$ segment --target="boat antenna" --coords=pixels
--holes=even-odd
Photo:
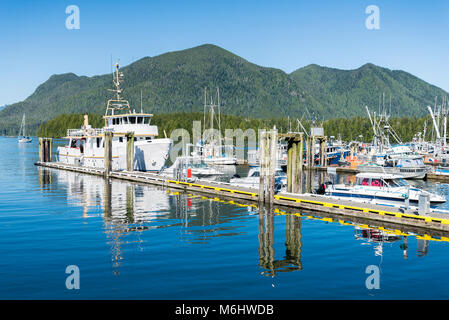
[[[141,92],[141,113],[143,113],[143,102],[142,89]]]

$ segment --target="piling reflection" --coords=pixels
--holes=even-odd
[[[285,235],[285,254],[284,258],[279,260],[275,259],[274,240],[274,215],[273,210],[269,207],[261,207],[259,211],[259,266],[265,269],[264,274],[268,276],[274,276],[279,272],[287,272],[291,271],[302,270],[301,255],[301,249],[302,245],[301,238],[301,218],[294,215],[287,215],[285,226],[286,230]]]
[[[51,188],[53,180],[52,176],[52,172],[50,169],[42,167],[38,167],[38,176],[39,186],[43,189]]]

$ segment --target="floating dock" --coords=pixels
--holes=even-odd
[[[323,212],[346,219],[360,219],[401,226],[445,232],[449,232],[449,216],[444,214],[432,213],[424,215],[413,214],[408,212],[402,212],[399,208],[340,200],[332,199],[326,196],[288,193],[278,193],[273,196],[269,205],[279,206],[287,208]],[[145,172],[127,171],[113,171],[108,174],[109,178],[131,181],[139,183],[157,185],[164,187],[202,194],[213,195],[218,198],[241,200],[249,202],[261,202],[260,190],[256,189],[238,187],[230,184],[203,180],[187,181],[180,181],[164,176]],[[101,176],[106,175],[103,169],[83,167],[55,162],[40,162],[34,163],[38,166]]]

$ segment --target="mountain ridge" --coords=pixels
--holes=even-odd
[[[445,91],[401,70],[391,70],[368,63],[354,70],[344,70],[312,64],[298,69],[289,74],[279,69],[257,65],[227,50],[212,44],[205,44],[193,48],[169,52],[152,57],[146,56],[120,69],[126,77],[123,86],[123,98],[128,99],[135,109],[140,109],[140,92],[144,95],[143,111],[154,113],[198,112],[203,110],[204,87],[212,88],[212,93],[219,86],[222,112],[245,117],[267,118],[272,117],[312,117],[320,120],[336,117],[351,117],[365,115],[365,105],[377,108],[379,96],[383,91],[388,99],[390,93],[393,98],[393,115],[426,115],[426,106],[433,103],[435,96],[448,95]],[[19,127],[22,113],[26,113],[30,132],[36,132],[41,123],[60,114],[92,112],[100,114],[104,113],[106,102],[112,95],[108,90],[112,87],[111,74],[96,75],[91,77],[82,76],[70,72],[50,76],[48,80],[39,85],[33,93],[23,101],[8,106],[0,111],[0,127],[2,134],[14,134]]]

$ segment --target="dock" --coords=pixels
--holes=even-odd
[[[377,223],[416,228],[422,230],[429,230],[438,231],[449,234],[449,219],[444,214],[432,213],[424,215],[413,214],[408,212],[402,212],[397,208],[371,204],[332,199],[326,196],[288,193],[279,193],[274,195],[270,205],[287,208],[291,210],[305,210],[330,214],[339,217],[344,220],[360,219]],[[111,179],[117,179],[146,184],[157,185],[162,187],[200,194],[211,195],[219,199],[233,199],[253,203],[261,203],[260,190],[256,189],[238,187],[227,183],[213,182],[204,180],[186,181],[175,180],[169,177],[151,173],[131,171],[111,171],[107,177]],[[35,163],[37,166],[100,176],[105,176],[105,169],[83,167],[53,162],[46,162],[40,161]]]

